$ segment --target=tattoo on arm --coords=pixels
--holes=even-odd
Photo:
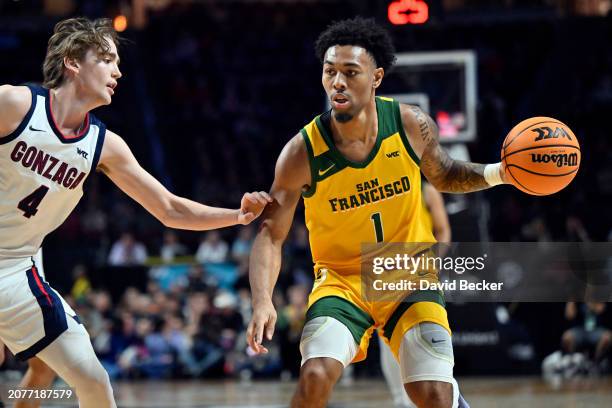
[[[412,106],[412,110],[419,127],[422,139],[427,143],[421,159],[421,169],[423,173],[435,188],[440,192],[459,193],[471,192],[486,189],[492,187],[484,180],[484,169],[485,165],[474,163],[461,161],[452,159],[445,150],[440,146],[438,138],[438,130],[435,122],[418,108]]]
[[[423,140],[428,144],[431,142],[432,136],[431,128],[428,122],[432,120],[426,116],[420,108],[412,106],[410,108],[414,114],[417,122],[419,126],[420,133]]]
[[[453,193],[464,193],[482,190],[492,187],[484,180],[484,169],[485,165],[475,163],[453,160],[443,148],[439,145],[433,149],[440,151],[433,154],[425,152],[421,161],[421,169],[427,178],[438,191]],[[438,159],[431,157],[436,155]]]

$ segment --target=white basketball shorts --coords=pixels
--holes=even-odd
[[[42,268],[40,252],[37,256],[25,259],[8,268],[0,269],[0,339],[19,360],[26,360],[34,356],[42,350],[68,329],[67,319],[73,319],[80,324],[80,320],[73,310],[55,290],[46,282]],[[85,329],[79,324],[70,326],[83,330]]]

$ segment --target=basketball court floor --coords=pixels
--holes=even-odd
[[[148,382],[115,382],[114,387],[118,407],[133,408],[198,408],[229,407],[240,408],[253,407],[276,408],[287,407],[295,386],[294,382],[255,381],[246,383],[235,381],[204,381]],[[612,407],[612,378],[568,380],[555,387],[536,377],[525,378],[471,378],[459,379],[463,393],[473,408],[553,408]],[[357,380],[350,384],[337,386],[329,406],[331,408],[393,408],[385,383],[377,380]],[[50,403],[44,403],[42,407],[76,407],[76,401],[72,399]],[[6,389],[15,384],[1,384],[0,388],[6,401]]]

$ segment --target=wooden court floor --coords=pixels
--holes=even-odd
[[[133,408],[194,408],[233,407],[238,408],[255,407],[276,408],[287,407],[295,386],[295,382],[257,382],[243,383],[236,381],[203,382],[199,381],[179,382],[114,382],[115,395],[118,407]],[[584,379],[567,381],[557,386],[550,385],[538,378],[471,378],[459,379],[462,392],[473,408],[512,408],[549,407],[553,408],[612,407],[612,377],[600,379]],[[337,385],[328,408],[393,408],[385,383],[379,380],[358,380],[349,385]],[[42,407],[76,406],[75,400],[46,403]],[[3,383],[0,388],[11,386]]]

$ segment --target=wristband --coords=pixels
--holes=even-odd
[[[500,184],[504,184],[504,181],[502,180],[500,171],[501,167],[501,162],[493,164],[487,164],[484,169],[484,177],[486,182],[491,186],[499,185]]]

